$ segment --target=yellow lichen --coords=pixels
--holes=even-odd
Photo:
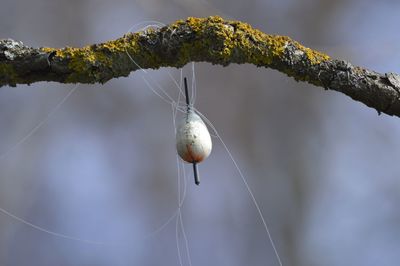
[[[54,52],[56,49],[55,48],[43,47],[41,49],[43,52],[50,53]]]
[[[286,36],[270,35],[264,33],[243,22],[225,20],[217,16],[213,16],[206,18],[200,18],[190,17],[185,20],[179,20],[162,29],[160,34],[169,33],[173,36],[174,31],[184,27],[185,32],[188,26],[192,35],[189,42],[178,43],[179,52],[172,62],[165,62],[163,56],[141,45],[139,40],[143,38],[148,41],[158,40],[159,29],[149,28],[143,32],[127,34],[122,38],[96,45],[74,48],[69,47],[61,49],[43,47],[42,51],[49,53],[55,52],[55,56],[62,61],[67,61],[71,73],[68,79],[73,81],[86,80],[96,80],[101,74],[98,68],[111,70],[118,65],[120,60],[126,56],[126,52],[140,62],[141,67],[156,68],[163,66],[175,66],[179,67],[193,60],[204,60],[214,63],[226,65],[232,62],[241,63],[250,63],[260,66],[278,65],[285,60],[284,55],[288,45],[292,45],[298,50],[304,52],[305,57],[309,64],[314,65],[330,59],[330,57],[324,54],[305,47]],[[279,69],[292,75],[290,69]]]
[[[104,49],[112,53],[117,52],[124,52],[126,48],[126,44],[122,39],[118,39],[118,40],[106,42],[99,45],[99,48]]]
[[[301,46],[300,49],[305,52],[306,55],[312,65],[321,63],[321,62],[329,60],[331,58],[327,55],[322,53],[303,46]]]
[[[193,32],[198,32],[202,30],[204,23],[201,22],[204,22],[199,19],[200,18],[188,17],[186,21],[187,25],[191,28]]]

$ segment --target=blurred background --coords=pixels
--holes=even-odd
[[[59,238],[36,230],[4,214],[0,214],[0,265],[62,265],[180,265],[177,249],[175,220],[160,228],[176,211],[178,204],[178,176],[171,106],[164,102],[147,87],[143,77],[153,84],[158,83],[173,97],[177,97],[177,89],[167,73],[179,78],[178,69],[162,69],[145,74],[136,71],[127,78],[114,79],[103,85],[81,85],[41,128],[20,145],[14,146],[48,115],[73,86],[54,83],[36,83],[28,86],[0,87],[0,156],[5,154],[0,161],[0,207],[34,224],[56,232],[84,239],[119,244],[115,245],[95,245]],[[197,95],[196,107],[212,121],[240,166],[264,214],[284,265],[363,265],[398,265],[400,258],[400,164],[400,118],[381,115],[344,95],[295,81],[276,71],[247,65],[215,66],[196,62]],[[190,16],[218,15],[247,22],[266,33],[287,35],[304,44],[333,56],[381,72],[400,72],[399,1],[339,0],[259,0],[237,1],[179,0],[81,0],[1,0],[0,21],[0,38],[12,38],[33,46],[79,46],[119,38],[135,24],[149,19],[167,23]],[[186,197],[182,213],[192,265],[278,265],[259,216],[232,162],[218,139],[214,139],[214,150],[209,159],[200,165],[201,186],[194,186],[190,164],[186,169],[188,181]],[[188,265],[183,238],[179,236],[184,265]],[[182,72],[190,77],[192,73],[189,64]]]

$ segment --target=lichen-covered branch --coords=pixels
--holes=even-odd
[[[382,74],[356,66],[342,60],[335,60],[324,54],[305,47],[286,36],[269,35],[253,28],[248,24],[237,21],[227,21],[217,16],[207,18],[188,18],[157,29],[152,28],[138,33],[130,33],[119,39],[80,48],[32,48],[12,40],[0,40],[0,87],[5,85],[28,84],[39,81],[53,81],[65,83],[103,83],[113,78],[126,76],[140,67],[144,69],[156,69],[162,67],[181,67],[190,62],[206,62],[226,66],[232,63],[242,64],[247,63],[278,70],[299,81],[305,81],[324,88],[339,91],[364,104],[386,114],[400,116],[400,76],[393,73]]]

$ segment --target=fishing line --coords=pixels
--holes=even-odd
[[[177,156],[178,182],[178,209],[169,220],[165,223],[165,226],[171,222],[174,216],[176,219],[176,224],[175,228],[176,232],[175,236],[178,256],[178,260],[181,266],[183,266],[183,262],[182,253],[180,248],[179,235],[179,229],[181,231],[188,260],[190,266],[192,265],[187,237],[184,226],[181,210],[184,200],[186,196],[186,180],[185,169],[183,165],[182,166],[184,185],[184,190],[183,197],[181,197],[181,179],[178,154]],[[174,133],[176,134],[176,117],[178,111],[184,112],[184,108],[180,104],[180,98],[183,94],[181,89],[182,85],[182,71],[181,69],[180,78],[181,83],[180,86],[173,76],[167,71],[168,75],[177,87],[179,90],[178,96],[178,100],[174,101],[173,99],[151,75],[150,78],[155,85],[157,86],[158,90],[143,76],[142,77],[144,81],[147,86],[153,93],[159,97],[165,102],[171,105],[173,109],[172,113],[173,117]],[[129,53],[125,47],[125,51],[128,57],[145,75],[149,73],[141,67],[132,57]],[[161,22],[154,26],[156,26],[163,25]],[[145,27],[145,29],[151,26],[150,25]],[[131,31],[133,27],[126,33]],[[193,93],[194,97],[197,94]],[[161,90],[161,93],[157,92]]]
[[[178,208],[168,220],[156,230],[147,237],[155,235],[163,229],[176,217],[176,233],[178,254],[181,265],[183,264],[179,243],[178,225],[181,230],[189,263],[191,266],[191,261],[189,247],[184,225],[181,211],[186,195],[186,178],[184,165],[182,165],[184,188],[183,196],[181,196],[181,183],[180,168],[178,164]],[[195,108],[196,113],[202,117],[207,124],[211,127],[214,132],[215,136],[219,139],[238,172],[247,190],[263,224],[280,266],[283,266],[268,227],[268,226],[257,201],[247,181],[232,154],[216,129],[208,119]],[[184,106],[180,104],[180,97],[183,93],[175,78],[167,71],[170,78],[179,89],[178,100],[175,102],[156,80],[150,75],[150,79],[155,83],[158,88],[166,97],[162,96],[150,83],[144,76],[143,78],[147,86],[159,97],[164,101],[172,106],[173,110],[173,122],[176,133],[176,118],[177,112],[185,112]],[[91,244],[100,245],[116,245],[109,242],[94,241],[75,237],[48,230],[32,223],[13,214],[0,207],[1,212],[18,221],[30,227],[53,236],[75,241]],[[55,107],[47,116],[24,137],[13,146],[6,152],[0,156],[0,160],[25,142],[43,126],[75,91],[79,87],[76,85]],[[194,103],[197,96],[197,92],[194,67],[194,63],[192,63],[192,91],[191,102]],[[125,50],[127,55],[130,59],[143,73],[148,74],[148,72],[142,68],[137,63],[131,56],[127,50]],[[148,25],[144,29],[154,26],[159,27],[164,24],[157,22],[157,24]],[[179,158],[177,158],[179,165]],[[181,75],[182,78],[182,70]]]
[[[20,222],[21,223],[26,225],[37,230],[56,237],[74,241],[90,244],[97,245],[109,245],[105,242],[103,242],[90,240],[79,238],[72,236],[63,234],[49,230],[32,223],[13,214],[2,208],[0,208],[0,212]]]
[[[90,240],[77,237],[50,230],[38,225],[33,223],[14,214],[4,208],[0,207],[0,212],[21,223],[27,226],[47,234],[57,237],[65,239],[89,244],[100,245],[117,245],[117,243],[98,241]],[[0,155],[0,160],[2,160],[22,145],[48,122],[61,107],[73,94],[78,88],[80,84],[78,84],[68,91],[68,92],[44,118],[23,137],[16,143],[7,150],[7,151]],[[148,235],[145,239],[152,237],[156,234],[160,232],[179,214],[177,209],[163,224],[154,231]],[[162,96],[158,94],[156,90],[152,89],[154,93],[169,104],[173,104],[173,100],[172,102]],[[149,88],[153,88],[152,87],[144,77],[144,79]],[[167,93],[166,95],[172,100]],[[179,110],[178,106],[175,110]]]
[[[249,185],[246,178],[245,177],[233,156],[229,149],[212,123],[201,113],[196,109],[196,111],[212,129],[217,137],[220,141],[228,155],[233,163],[239,174],[245,186],[258,213],[268,237],[270,243],[274,251],[276,257],[280,266],[282,266],[283,265],[275,244],[266,221],[252,190]]]
[[[50,235],[56,237],[74,241],[88,244],[109,246],[124,245],[124,243],[120,242],[119,243],[90,240],[77,237],[50,230],[38,225],[33,223],[14,214],[4,208],[0,207],[0,212],[21,223],[25,225],[34,229]],[[68,92],[45,117],[22,138],[8,150],[0,156],[0,160],[3,159],[16,149],[23,144],[50,120],[53,116],[77,89],[80,85],[78,84],[68,91]],[[147,239],[154,236],[158,233],[162,231],[174,218],[178,217],[179,212],[178,208],[164,223],[155,230],[142,239]],[[152,91],[161,98],[163,97],[158,94],[155,90]],[[183,205],[184,196],[180,205]],[[171,103],[165,99],[170,105]],[[177,116],[173,112],[173,116]],[[180,108],[176,107],[177,111]],[[183,195],[186,196],[186,191]]]
[[[185,168],[183,162],[179,160],[178,154],[176,154],[177,165],[178,173],[178,211],[176,219],[175,234],[178,259],[180,266],[183,266],[183,258],[181,253],[179,237],[179,229],[180,229],[184,241],[184,245],[188,262],[190,266],[193,264],[191,259],[189,246],[187,237],[182,216],[182,209],[187,190],[187,184]],[[175,136],[177,132],[176,118],[181,97],[181,93],[178,93],[178,97],[177,101],[172,104],[173,110],[173,120],[174,130]],[[181,68],[180,75],[180,82],[179,89],[181,92],[183,74],[183,70]],[[181,175],[183,178],[183,196],[181,201]],[[180,173],[180,169],[182,169],[182,175]],[[174,83],[177,84],[177,82]]]
[[[8,149],[7,151],[0,155],[0,160],[4,159],[6,157],[17,148],[24,143],[33,135],[45,124],[50,120],[50,119],[58,110],[68,99],[77,89],[80,85],[78,84],[68,91],[68,92],[56,105],[47,115],[44,119],[43,119],[34,127],[22,138],[15,144]]]
[[[43,119],[34,127],[22,138],[15,144],[0,156],[0,160],[1,160],[8,156],[12,152],[16,149],[23,144],[32,136],[42,127],[46,124],[59,109],[71,96],[75,92],[79,86],[78,84],[68,91],[68,92],[56,105],[47,115],[44,119]],[[24,219],[20,217],[1,207],[0,208],[0,212],[21,223],[27,226],[50,235],[57,237],[84,243],[98,245],[105,245],[105,242],[89,240],[76,237],[49,230],[43,227],[39,226]]]
[[[202,114],[198,110],[194,108],[197,114],[199,114],[204,120],[212,129],[215,135],[220,141],[239,174],[240,177],[256,209],[260,219],[267,234],[268,239],[273,249],[275,255],[280,266],[283,265],[275,244],[274,242],[268,226],[266,220],[252,191],[245,177],[233,156],[229,149],[214,126],[209,119]],[[136,65],[142,70],[146,73],[133,59],[129,54],[129,53],[126,49],[126,52],[135,65]],[[157,86],[165,95],[169,94],[156,82],[158,84]],[[195,91],[192,96],[193,101],[195,98]],[[172,100],[171,102],[167,100],[168,103],[173,104],[175,103]],[[194,63],[191,68],[194,70]],[[175,85],[178,82],[174,81]],[[158,92],[155,94],[159,96]],[[177,88],[181,91],[180,87]],[[154,88],[150,90],[154,91]],[[174,78],[170,76],[172,79]],[[192,80],[193,83],[193,77]],[[193,85],[192,88],[193,90]],[[172,97],[167,97],[170,98]]]

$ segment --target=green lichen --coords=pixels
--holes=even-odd
[[[120,52],[124,52],[127,46],[127,43],[125,38],[119,38],[119,39],[111,41],[106,42],[98,45],[99,50],[102,50],[107,52],[110,53]],[[131,39],[131,43],[132,45],[132,41]],[[133,43],[136,44],[136,43],[137,42]]]
[[[87,79],[91,74],[91,68],[99,62],[107,60],[106,56],[100,54],[95,52],[90,45],[82,48],[76,48],[68,47],[60,49],[46,48],[48,47],[42,48],[42,51],[49,53],[55,53],[53,59],[54,60],[59,61],[68,62],[68,67],[71,73],[69,77],[66,80],[66,82],[73,82],[78,81],[82,79]]]
[[[14,67],[8,64],[1,63],[0,66],[0,79],[2,82],[7,81],[5,82],[11,85],[11,86],[15,86],[18,82],[18,77],[17,73],[14,68]]]
[[[54,60],[64,61],[68,62],[68,67],[71,73],[66,80],[66,82],[82,82],[82,80],[101,80],[101,71],[97,71],[100,69],[112,71],[116,64],[118,64],[118,60],[114,60],[119,54],[124,53],[128,50],[131,52],[135,51],[137,44],[131,37],[129,44],[124,37],[119,39],[110,41],[96,45],[92,45],[81,48],[77,48],[67,47],[62,49],[42,48],[42,51],[49,53],[55,52]]]
[[[314,65],[330,59],[327,55],[305,47],[286,36],[270,35],[253,28],[247,23],[225,20],[217,16],[205,18],[198,18],[190,17],[185,20],[179,20],[161,29],[150,28],[143,32],[135,33],[130,33],[119,39],[96,45],[86,46],[82,48],[73,48],[69,47],[61,49],[41,48],[48,53],[55,52],[55,60],[67,62],[70,73],[66,80],[68,82],[93,82],[104,79],[102,72],[117,73],[121,70],[126,72],[126,65],[133,62],[128,58],[127,53],[143,68],[158,68],[164,66],[170,66],[181,67],[191,61],[206,61],[216,64],[227,65],[231,63],[250,63],[259,66],[276,66],[287,60],[285,52],[289,44],[293,46],[298,50],[303,52],[308,65]],[[183,32],[183,39],[173,37],[175,31]],[[294,77],[291,69],[278,69]],[[159,37],[164,35],[170,38],[164,45],[164,40]],[[176,51],[173,54],[163,53],[166,50]],[[157,44],[153,46],[145,45],[153,42]],[[131,68],[137,70],[137,64]],[[157,41],[162,40],[162,45]]]
[[[292,44],[298,49],[303,51],[311,66],[330,59],[329,56],[305,47],[286,36],[273,35],[269,35],[251,27],[249,24],[236,21],[227,21],[217,16],[206,18],[196,18],[190,17],[185,22],[199,41],[195,41],[189,45],[183,44],[181,52],[182,58],[178,61],[184,61],[189,59],[193,55],[205,53],[218,63],[225,65],[232,62],[241,63],[250,63],[261,66],[270,66],[274,61],[279,62],[285,54],[285,50],[288,44]],[[170,26],[174,28],[182,25],[183,21],[179,21]]]

